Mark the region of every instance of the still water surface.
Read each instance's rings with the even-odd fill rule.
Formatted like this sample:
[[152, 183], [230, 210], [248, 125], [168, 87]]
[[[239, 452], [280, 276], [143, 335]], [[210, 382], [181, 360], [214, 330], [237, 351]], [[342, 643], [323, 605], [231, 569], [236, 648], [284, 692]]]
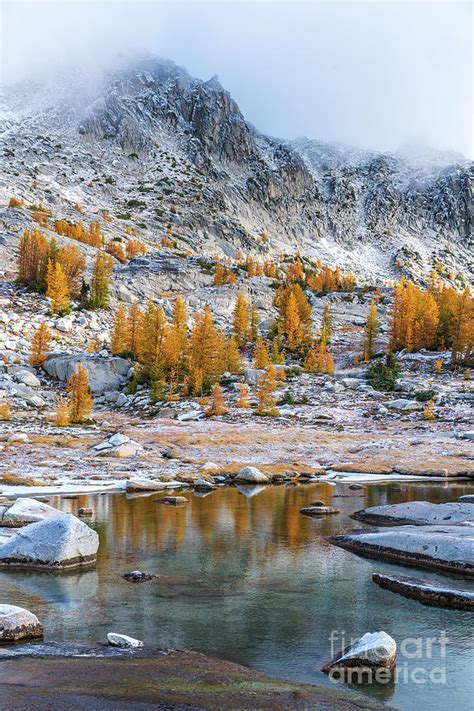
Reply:
[[[383, 699], [392, 707], [412, 711], [465, 710], [473, 708], [474, 686], [474, 662], [472, 652], [474, 615], [466, 612], [430, 608], [377, 587], [370, 579], [374, 571], [399, 572], [446, 580], [443, 576], [364, 559], [330, 545], [323, 537], [362, 526], [348, 517], [352, 512], [366, 506], [410, 500], [449, 501], [473, 490], [466, 487], [422, 484], [369, 485], [365, 495], [343, 488], [348, 497], [333, 498], [335, 489], [325, 484], [242, 489], [224, 488], [205, 496], [187, 491], [188, 506], [176, 509], [156, 504], [159, 495], [131, 497], [121, 494], [81, 496], [76, 499], [51, 498], [50, 503], [74, 514], [81, 505], [94, 508], [94, 525], [101, 538], [96, 570], [58, 575], [9, 571], [0, 573], [0, 601], [31, 608], [45, 625], [45, 640], [80, 642], [104, 641], [107, 631], [117, 631], [166, 647], [192, 649], [248, 665], [273, 676], [329, 686], [333, 683], [319, 670], [331, 655], [330, 636], [345, 635], [346, 642], [368, 631], [385, 630], [400, 643], [407, 638], [423, 638], [407, 647], [407, 656], [399, 654], [398, 665], [402, 673], [398, 684], [358, 690], [369, 697]], [[318, 498], [341, 509], [341, 515], [315, 520], [298, 514], [301, 507]], [[136, 568], [159, 575], [155, 581], [132, 585], [121, 578], [122, 574]], [[425, 638], [437, 637], [444, 629], [449, 639], [445, 658], [438, 644], [432, 644], [432, 656], [428, 659]]]

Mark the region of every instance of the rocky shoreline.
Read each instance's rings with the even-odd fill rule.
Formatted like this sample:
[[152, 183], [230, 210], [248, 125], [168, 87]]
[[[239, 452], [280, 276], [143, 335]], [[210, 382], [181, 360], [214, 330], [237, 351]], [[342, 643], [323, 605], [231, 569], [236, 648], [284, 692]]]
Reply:
[[87, 708], [96, 711], [128, 711], [133, 708], [142, 711], [155, 711], [159, 709], [220, 711], [224, 708], [234, 711], [272, 710], [289, 708], [301, 711], [328, 708], [346, 711], [361, 709], [386, 709], [385, 704], [361, 699], [356, 695], [310, 685], [278, 680], [244, 666], [190, 651], [143, 648], [124, 650], [96, 645], [27, 644], [19, 648], [0, 650], [0, 688], [2, 708], [17, 711], [29, 711], [32, 707], [37, 711], [77, 711]]

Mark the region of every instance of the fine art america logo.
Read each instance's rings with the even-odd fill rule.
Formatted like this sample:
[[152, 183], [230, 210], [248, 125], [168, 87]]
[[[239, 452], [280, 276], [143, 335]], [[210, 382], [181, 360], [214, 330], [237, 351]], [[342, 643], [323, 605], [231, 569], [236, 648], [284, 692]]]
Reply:
[[[358, 661], [356, 666], [343, 668], [337, 664], [327, 672], [333, 684], [339, 682], [342, 678], [347, 682], [355, 684], [432, 684], [441, 685], [446, 684], [446, 668], [441, 661], [446, 658], [446, 648], [449, 640], [444, 629], [437, 637], [407, 637], [399, 641], [396, 648], [397, 659], [396, 664], [393, 668], [374, 665], [373, 654], [369, 651], [357, 655]], [[345, 631], [332, 630], [329, 638], [331, 654], [331, 659], [336, 660], [345, 652], [359, 641], [359, 637], [347, 637]], [[367, 665], [364, 665], [364, 659], [367, 659]], [[431, 662], [427, 660], [436, 660]]]

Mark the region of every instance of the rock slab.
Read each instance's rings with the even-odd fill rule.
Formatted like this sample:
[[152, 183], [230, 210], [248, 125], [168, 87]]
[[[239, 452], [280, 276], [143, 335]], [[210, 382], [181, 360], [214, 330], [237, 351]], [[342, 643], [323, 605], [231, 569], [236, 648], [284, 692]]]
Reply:
[[402, 526], [391, 529], [378, 529], [374, 531], [359, 531], [327, 538], [333, 544], [363, 556], [384, 560], [394, 561], [403, 565], [460, 573], [466, 576], [474, 576], [474, 526], [451, 526]]
[[389, 525], [416, 525], [420, 526], [431, 525], [457, 525], [465, 522], [474, 524], [474, 503], [463, 501], [440, 504], [422, 501], [415, 501], [389, 505], [385, 505], [367, 508], [356, 512], [352, 515], [354, 519], [378, 526]]
[[405, 576], [397, 576], [374, 573], [372, 577], [373, 581], [382, 588], [398, 593], [405, 597], [417, 600], [423, 604], [430, 606], [465, 610], [474, 612], [474, 590], [467, 590], [448, 584], [444, 584], [437, 581], [416, 579]]

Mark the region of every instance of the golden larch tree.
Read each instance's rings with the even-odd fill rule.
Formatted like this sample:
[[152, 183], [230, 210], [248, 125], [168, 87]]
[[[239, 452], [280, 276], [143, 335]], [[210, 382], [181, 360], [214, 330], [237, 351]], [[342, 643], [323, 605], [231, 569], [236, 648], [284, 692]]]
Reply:
[[234, 406], [237, 408], [250, 408], [249, 397], [250, 393], [249, 392], [249, 386], [245, 383], [238, 383], [238, 396]]
[[79, 364], [76, 372], [71, 375], [67, 384], [67, 391], [69, 394], [69, 415], [71, 423], [81, 423], [85, 421], [90, 413], [93, 405], [93, 401], [89, 386], [89, 381], [87, 372], [83, 365]]
[[127, 349], [127, 315], [125, 305], [120, 305], [117, 310], [115, 315], [111, 340], [111, 351], [113, 355], [124, 353]]
[[51, 334], [45, 322], [43, 321], [33, 335], [31, 345], [31, 352], [29, 362], [33, 367], [42, 367], [46, 359], [49, 349], [51, 341]]
[[246, 298], [242, 293], [238, 293], [234, 311], [233, 328], [239, 347], [243, 347], [248, 339], [250, 326], [249, 304]]
[[207, 415], [215, 416], [222, 415], [226, 414], [228, 410], [225, 402], [222, 389], [220, 385], [217, 383], [212, 387], [211, 397], [211, 401], [210, 406], [206, 412]]
[[379, 327], [377, 309], [374, 298], [372, 298], [368, 312], [367, 318], [364, 331], [363, 350], [363, 358], [364, 362], [368, 362], [374, 355], [374, 345], [379, 332]]
[[237, 341], [234, 336], [230, 336], [226, 341], [225, 350], [225, 370], [230, 373], [234, 374], [238, 374], [242, 371], [242, 367], [239, 349]]
[[258, 369], [263, 369], [267, 367], [271, 361], [267, 346], [262, 338], [257, 338], [257, 339], [254, 351], [254, 367]]
[[57, 260], [54, 264], [49, 260], [47, 271], [47, 285], [46, 296], [51, 299], [51, 309], [53, 313], [60, 314], [66, 313], [70, 307], [70, 292], [66, 277], [60, 264]]
[[111, 256], [102, 251], [98, 251], [94, 264], [90, 287], [89, 307], [93, 309], [97, 309], [108, 308], [109, 304], [109, 298], [110, 280], [113, 268], [114, 261]]
[[261, 416], [279, 416], [279, 412], [276, 405], [276, 401], [273, 394], [277, 387], [276, 378], [276, 372], [274, 366], [270, 365], [258, 380], [256, 393], [258, 405], [254, 413]]

